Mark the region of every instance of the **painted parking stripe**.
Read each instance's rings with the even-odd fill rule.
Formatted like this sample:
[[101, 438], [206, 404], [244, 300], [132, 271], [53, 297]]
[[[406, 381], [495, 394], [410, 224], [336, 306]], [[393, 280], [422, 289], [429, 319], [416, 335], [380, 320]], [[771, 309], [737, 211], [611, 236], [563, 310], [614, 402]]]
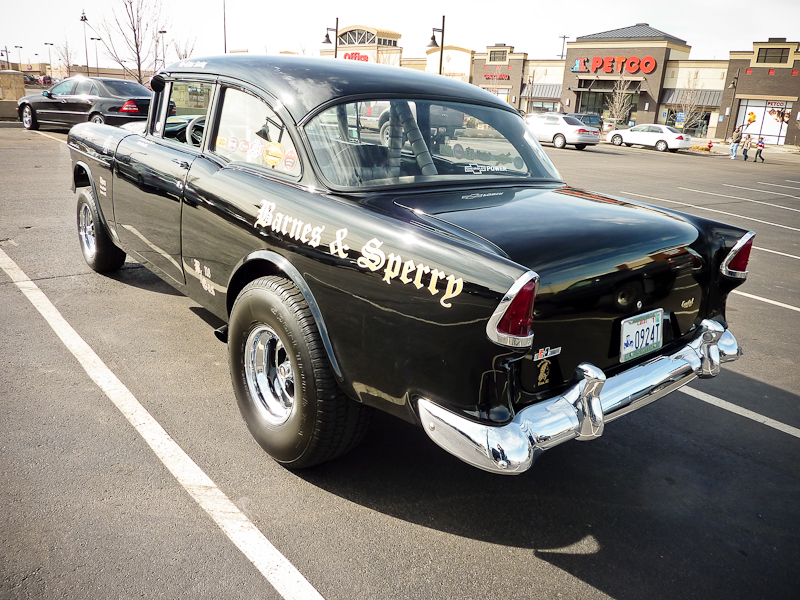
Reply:
[[[799, 190], [800, 190], [800, 187], [788, 186], [781, 185], [779, 184], [760, 182], [758, 182], [759, 184], [790, 189]], [[792, 182], [795, 183], [800, 183], [800, 182]]]
[[[775, 192], [768, 190], [761, 189], [757, 189], [731, 184], [722, 184], [723, 186], [741, 189], [749, 191], [753, 191], [761, 193], [787, 197], [795, 199], [800, 199], [800, 197], [793, 195], [781, 192]], [[767, 184], [762, 182], [758, 182], [759, 184], [766, 185], [775, 185], [773, 184]], [[780, 186], [783, 187], [789, 187], [787, 186]]]
[[[732, 196], [700, 190], [698, 190], [687, 188], [679, 187], [680, 190], [703, 194], [726, 198], [756, 203], [766, 205], [796, 212], [800, 212], [800, 209], [793, 208], [780, 205], [763, 201], [756, 200], [748, 198]], [[747, 187], [742, 189], [748, 189]]]
[[744, 292], [734, 290], [730, 293], [737, 295], [743, 296], [752, 299], [756, 300], [790, 310], [800, 312], [800, 307], [798, 307], [791, 305], [772, 300]]
[[133, 426], [182, 486], [247, 557], [285, 600], [323, 600], [316, 590], [176, 443], [69, 324], [46, 296], [4, 252], [0, 249], [0, 267], [40, 313], [89, 375]]
[[682, 202], [638, 194], [631, 192], [621, 191], [620, 194], [648, 199], [652, 200], [681, 205], [699, 210], [703, 210], [707, 211], [756, 222], [781, 228], [800, 232], [800, 229], [788, 226], [765, 221], [758, 219], [737, 214]]
[[762, 415], [698, 390], [685, 386], [678, 390], [683, 393], [705, 402], [773, 428], [800, 439], [800, 429], [796, 428], [775, 420], [769, 418]]
[[68, 143], [64, 140], [60, 139], [48, 134], [38, 131], [34, 131], [31, 133], [35, 133], [39, 135], [43, 136], [61, 143], [65, 144]]
[[764, 248], [755, 246], [753, 246], [753, 249], [757, 250], [787, 257], [800, 260], [800, 256], [785, 253]]

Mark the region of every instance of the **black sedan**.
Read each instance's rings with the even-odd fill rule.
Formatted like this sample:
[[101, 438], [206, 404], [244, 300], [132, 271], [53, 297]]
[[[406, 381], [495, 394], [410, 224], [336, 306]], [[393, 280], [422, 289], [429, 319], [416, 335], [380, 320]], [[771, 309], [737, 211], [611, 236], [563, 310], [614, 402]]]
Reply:
[[18, 116], [26, 129], [36, 130], [42, 124], [62, 126], [71, 126], [78, 123], [88, 121], [113, 125], [121, 125], [129, 122], [146, 120], [151, 98], [151, 91], [136, 82], [109, 78], [90, 78], [83, 76], [76, 76], [65, 80], [38, 95], [32, 95], [24, 97], [18, 101]]

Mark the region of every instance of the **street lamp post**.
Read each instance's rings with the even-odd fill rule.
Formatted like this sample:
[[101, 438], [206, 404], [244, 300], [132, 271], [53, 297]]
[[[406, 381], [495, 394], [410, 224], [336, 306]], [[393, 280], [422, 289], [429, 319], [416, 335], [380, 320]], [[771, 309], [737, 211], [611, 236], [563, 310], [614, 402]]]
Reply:
[[21, 49], [24, 47], [22, 46], [17, 45], [14, 47], [18, 49], [18, 70], [22, 71], [21, 66]]
[[322, 43], [327, 44], [331, 43], [329, 36], [329, 32], [333, 31], [335, 33], [334, 50], [334, 58], [338, 58], [338, 18], [336, 18], [335, 28], [326, 28], [326, 34], [324, 39]]
[[85, 47], [86, 65], [87, 77], [90, 76], [89, 69], [88, 49], [88, 45], [86, 33], [86, 24], [88, 20], [85, 14], [85, 11], [82, 11], [82, 14], [80, 20], [84, 25], [84, 35]]
[[157, 32], [161, 35], [162, 43], [162, 63], [164, 68], [166, 68], [166, 59], [165, 40], [164, 35], [168, 32], [165, 30], [159, 30], [159, 32]]
[[227, 54], [227, 41], [226, 18], [226, 4], [225, 0], [223, 0], [223, 33], [224, 49], [224, 53]]
[[738, 84], [740, 69], [737, 68], [737, 72], [732, 81], [729, 85], [727, 89], [733, 89], [733, 96], [731, 101], [730, 112], [728, 116], [728, 120], [726, 124], [726, 128], [725, 139], [727, 139], [731, 121], [734, 119], [734, 108], [736, 97], [736, 91]]
[[97, 38], [93, 37], [89, 38], [95, 42], [96, 58], [96, 69], [97, 77], [99, 77], [99, 58], [97, 45], [97, 41], [101, 41], [103, 39], [98, 37]]
[[433, 33], [432, 34], [431, 39], [428, 45], [429, 48], [435, 48], [440, 46], [436, 43], [435, 33], [437, 32], [441, 33], [441, 39], [439, 72], [440, 76], [442, 73], [443, 61], [445, 26], [445, 16], [443, 15], [441, 28], [432, 28]]
[[48, 63], [50, 70], [50, 82], [52, 85], [53, 73], [51, 54], [51, 48], [53, 45], [53, 43], [44, 43], [44, 45], [48, 47]]

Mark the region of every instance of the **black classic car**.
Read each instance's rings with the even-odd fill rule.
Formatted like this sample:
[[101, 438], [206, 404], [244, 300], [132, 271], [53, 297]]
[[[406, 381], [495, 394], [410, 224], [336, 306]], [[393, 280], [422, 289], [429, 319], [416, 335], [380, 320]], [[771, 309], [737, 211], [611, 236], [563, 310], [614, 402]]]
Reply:
[[127, 123], [146, 120], [152, 94], [150, 90], [136, 82], [110, 78], [92, 78], [81, 76], [66, 79], [40, 94], [26, 96], [18, 100], [18, 117], [26, 129], [37, 130], [40, 124], [70, 127], [78, 123], [89, 121], [100, 124], [121, 125]]
[[[408, 69], [343, 61], [294, 57], [227, 56], [177, 62], [153, 77], [153, 109], [142, 133], [90, 123], [74, 127], [69, 134], [80, 244], [87, 263], [99, 273], [121, 268], [128, 254], [224, 321], [215, 334], [227, 343], [232, 381], [239, 408], [254, 438], [277, 461], [290, 468], [306, 467], [339, 456], [360, 442], [375, 407], [422, 426], [434, 442], [470, 464], [495, 473], [525, 472], [542, 451], [571, 439], [590, 440], [602, 435], [605, 424], [653, 401], [699, 377], [713, 377], [741, 352], [724, 316], [727, 294], [744, 281], [754, 233], [712, 221], [567, 186], [513, 107], [478, 87]], [[436, 119], [446, 112], [463, 115], [458, 137], [439, 139]], [[358, 118], [364, 105], [389, 108], [388, 133]]]

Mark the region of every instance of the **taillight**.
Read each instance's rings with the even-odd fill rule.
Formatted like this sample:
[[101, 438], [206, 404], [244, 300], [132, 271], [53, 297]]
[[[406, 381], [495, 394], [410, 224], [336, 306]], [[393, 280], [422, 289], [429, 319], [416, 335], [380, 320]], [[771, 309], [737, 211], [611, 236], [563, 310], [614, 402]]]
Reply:
[[129, 100], [124, 103], [120, 109], [120, 112], [129, 113], [139, 113], [139, 110], [135, 103], [131, 100]]
[[592, 131], [584, 129], [580, 129], [576, 130], [576, 133], [581, 134], [591, 134], [592, 132]]
[[721, 265], [721, 271], [723, 275], [734, 278], [741, 279], [745, 279], [748, 273], [747, 267], [755, 233], [751, 231], [741, 238], [729, 253]]
[[679, 135], [674, 139], [679, 140], [684, 140], [684, 137], [681, 135]]
[[506, 294], [487, 324], [487, 335], [493, 341], [501, 345], [517, 348], [526, 348], [532, 345], [533, 335], [532, 330], [534, 302], [539, 278], [534, 272], [530, 271], [515, 282]]

